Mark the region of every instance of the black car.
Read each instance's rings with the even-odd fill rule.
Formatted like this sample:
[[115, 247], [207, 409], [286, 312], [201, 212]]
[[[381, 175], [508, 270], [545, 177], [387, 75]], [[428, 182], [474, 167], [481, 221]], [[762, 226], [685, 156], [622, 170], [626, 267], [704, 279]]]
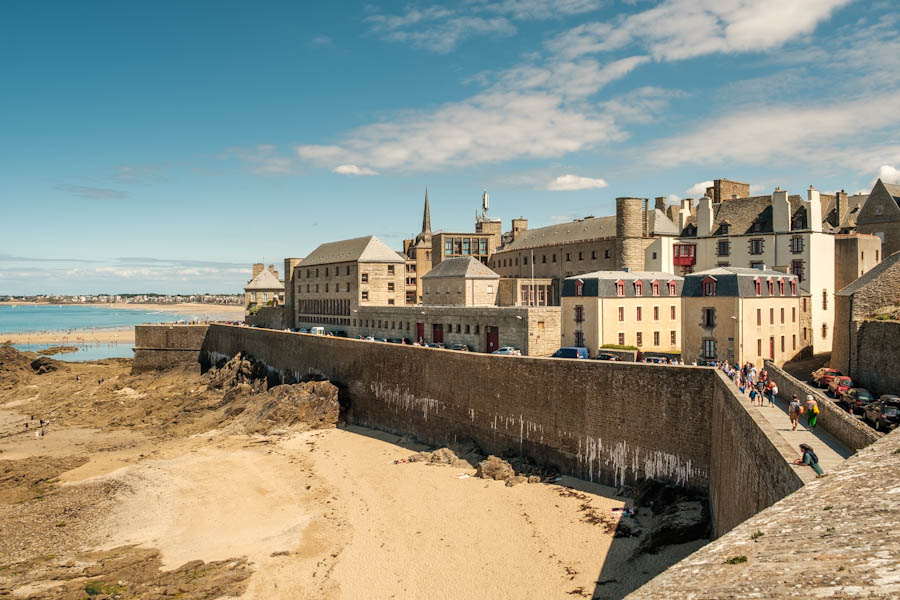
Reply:
[[863, 388], [851, 388], [842, 392], [838, 399], [838, 403], [846, 407], [850, 414], [863, 414], [864, 407], [876, 400], [869, 391]]
[[879, 401], [868, 404], [865, 408], [864, 418], [868, 422], [872, 424], [876, 431], [889, 431], [897, 427], [900, 422], [900, 397], [892, 395], [883, 395]]
[[595, 360], [616, 361], [620, 360], [619, 356], [614, 354], [608, 353], [598, 353], [594, 358]]

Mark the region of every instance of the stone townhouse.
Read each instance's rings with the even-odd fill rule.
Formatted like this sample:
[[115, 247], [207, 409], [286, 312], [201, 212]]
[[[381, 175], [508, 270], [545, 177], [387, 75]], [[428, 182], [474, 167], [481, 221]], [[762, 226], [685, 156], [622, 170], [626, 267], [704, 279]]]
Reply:
[[599, 271], [567, 278], [563, 284], [561, 306], [561, 337], [563, 346], [581, 346], [587, 348], [592, 357], [605, 346], [630, 346], [644, 353], [681, 354], [681, 325], [682, 313], [681, 290], [684, 278], [663, 272]]
[[800, 353], [803, 348], [801, 337], [802, 306], [799, 282], [796, 276], [773, 270], [738, 267], [717, 267], [685, 275], [682, 293], [682, 354], [685, 362], [726, 360], [740, 365], [748, 361], [760, 368], [764, 359], [768, 359], [780, 365]]
[[274, 269], [274, 265], [269, 265], [267, 270], [262, 263], [253, 264], [252, 278], [244, 288], [244, 311], [265, 306], [280, 306], [284, 304], [285, 298], [285, 287], [278, 277], [278, 272]]
[[355, 322], [357, 312], [361, 307], [382, 305], [391, 306], [405, 304], [405, 259], [373, 235], [340, 241], [321, 244], [294, 269], [294, 327], [328, 326], [332, 328], [345, 330]]
[[856, 218], [856, 232], [876, 235], [881, 239], [883, 256], [891, 255], [900, 250], [900, 185], [887, 184], [878, 179]]
[[683, 275], [718, 267], [733, 267], [782, 270], [796, 276], [801, 290], [809, 294], [811, 327], [801, 333], [800, 346], [811, 346], [814, 354], [831, 351], [835, 284], [835, 233], [823, 224], [821, 196], [817, 190], [809, 189], [806, 200], [776, 188], [772, 195], [727, 199], [715, 204], [708, 196], [701, 199], [694, 215], [688, 218], [673, 249], [674, 269]]

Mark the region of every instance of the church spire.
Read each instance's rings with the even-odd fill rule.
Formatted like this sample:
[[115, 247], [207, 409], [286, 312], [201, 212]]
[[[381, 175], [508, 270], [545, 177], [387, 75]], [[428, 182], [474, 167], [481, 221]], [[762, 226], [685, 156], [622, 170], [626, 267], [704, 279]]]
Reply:
[[429, 204], [428, 191], [426, 187], [425, 194], [425, 201], [423, 219], [422, 229], [422, 233], [431, 233], [430, 209]]

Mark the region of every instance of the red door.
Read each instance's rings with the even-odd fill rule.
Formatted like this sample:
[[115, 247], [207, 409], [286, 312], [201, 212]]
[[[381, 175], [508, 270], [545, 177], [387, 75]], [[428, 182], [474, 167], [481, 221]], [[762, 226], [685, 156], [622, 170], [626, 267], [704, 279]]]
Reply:
[[444, 339], [443, 334], [443, 324], [433, 324], [433, 328], [432, 343], [443, 343]]
[[770, 359], [774, 361], [775, 357], [775, 339], [774, 337], [770, 337], [770, 342], [769, 349]]
[[488, 326], [485, 328], [486, 332], [486, 352], [491, 353], [499, 348], [499, 327]]
[[424, 323], [416, 323], [416, 342], [420, 343], [424, 343]]

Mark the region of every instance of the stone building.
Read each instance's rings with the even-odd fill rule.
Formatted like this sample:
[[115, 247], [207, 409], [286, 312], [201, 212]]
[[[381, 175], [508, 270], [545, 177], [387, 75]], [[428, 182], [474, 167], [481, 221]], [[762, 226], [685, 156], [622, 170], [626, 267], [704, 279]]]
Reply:
[[432, 236], [428, 192], [426, 188], [422, 229], [415, 239], [408, 239], [403, 241], [403, 254], [406, 258], [405, 275], [405, 304], [419, 304], [422, 300], [422, 290], [421, 277], [430, 271], [432, 267]]
[[423, 303], [427, 305], [468, 306], [496, 306], [498, 297], [500, 276], [472, 256], [446, 259], [440, 263], [423, 276]]
[[593, 357], [604, 345], [633, 347], [644, 353], [681, 354], [681, 294], [683, 278], [662, 272], [599, 271], [567, 278], [563, 284], [561, 304], [561, 346], [585, 346]]
[[744, 198], [750, 196], [750, 184], [725, 179], [718, 179], [713, 181], [713, 186], [706, 188], [705, 195], [712, 199], [713, 203], [717, 204], [729, 199]]
[[682, 354], [685, 362], [726, 360], [732, 363], [742, 364], [749, 361], [758, 367], [762, 366], [763, 358], [780, 365], [800, 353], [803, 348], [800, 328], [802, 307], [799, 283], [796, 276], [773, 270], [736, 267], [717, 267], [685, 276], [682, 294]]
[[900, 306], [900, 251], [884, 258], [881, 262], [855, 281], [841, 290], [836, 295], [834, 344], [831, 359], [831, 366], [856, 379], [861, 370], [870, 364], [877, 365], [874, 371], [887, 371], [900, 361], [897, 348], [900, 343], [900, 327], [895, 321], [887, 320], [883, 323], [873, 323], [873, 330], [882, 327], [893, 331], [893, 341], [885, 340], [878, 344], [864, 343], [862, 331], [880, 310], [897, 311]]
[[856, 218], [856, 231], [860, 233], [866, 233], [878, 236], [882, 242], [882, 250], [884, 257], [900, 251], [900, 185], [887, 184], [878, 179]]
[[835, 279], [834, 290], [839, 291], [869, 271], [881, 261], [881, 240], [877, 236], [870, 234], [852, 233], [854, 234], [836, 234], [835, 239]]
[[366, 306], [392, 306], [405, 304], [405, 259], [373, 235], [321, 244], [294, 269], [294, 327], [305, 327], [324, 325], [348, 327], [357, 309]]
[[285, 299], [285, 293], [284, 284], [278, 279], [278, 272], [274, 269], [274, 265], [269, 265], [267, 270], [262, 263], [253, 264], [252, 278], [244, 288], [245, 296], [244, 307], [245, 311], [264, 306], [283, 306]]
[[508, 243], [495, 253], [491, 260], [491, 267], [503, 277], [526, 279], [533, 277], [553, 280], [550, 303], [556, 305], [560, 303], [560, 292], [564, 279], [576, 275], [604, 270], [665, 270], [665, 265], [671, 265], [671, 251], [678, 229], [665, 213], [665, 199], [657, 199], [655, 207], [650, 211], [645, 198], [617, 198], [616, 203], [616, 216], [600, 217], [588, 217], [571, 222], [528, 230], [528, 220], [515, 219]]
[[293, 278], [295, 274], [295, 268], [302, 263], [303, 258], [285, 258], [284, 261], [284, 307], [286, 314], [285, 322], [290, 324], [291, 317], [294, 313], [294, 293], [295, 287], [293, 282]]
[[809, 189], [806, 200], [776, 188], [772, 195], [730, 199], [714, 204], [709, 196], [701, 199], [695, 215], [683, 220], [684, 226], [674, 248], [674, 268], [683, 275], [719, 267], [748, 267], [758, 269], [772, 268], [789, 272], [797, 277], [801, 289], [810, 294], [812, 322], [809, 339], [801, 340], [801, 348], [811, 344], [813, 353], [829, 352], [832, 344], [833, 298], [835, 287], [835, 237], [833, 231], [823, 223], [822, 198], [818, 191]]

